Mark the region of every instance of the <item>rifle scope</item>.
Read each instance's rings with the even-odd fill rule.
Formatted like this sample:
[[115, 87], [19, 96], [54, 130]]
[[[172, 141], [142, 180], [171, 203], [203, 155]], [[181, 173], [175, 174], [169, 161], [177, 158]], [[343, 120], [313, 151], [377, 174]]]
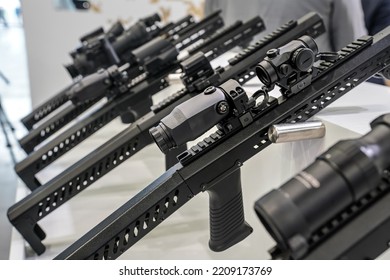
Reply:
[[256, 70], [257, 75], [260, 80], [265, 86], [270, 87], [276, 83], [291, 82], [286, 80], [292, 80], [298, 73], [307, 72], [311, 69], [316, 59], [316, 55], [318, 54], [318, 48], [316, 42], [310, 37], [305, 35], [296, 40], [294, 40], [280, 48], [274, 49], [270, 49], [267, 53], [267, 57], [257, 65]]
[[66, 70], [67, 70], [73, 79], [80, 75], [84, 76], [93, 73], [99, 68], [105, 68], [110, 65], [119, 63], [118, 59], [126, 52], [139, 46], [150, 40], [158, 30], [158, 29], [149, 32], [148, 28], [152, 26], [157, 22], [161, 20], [159, 14], [154, 14], [151, 16], [141, 19], [128, 29], [125, 31], [120, 32], [120, 28], [118, 26], [114, 26], [108, 34], [101, 33], [97, 33], [92, 37], [85, 41], [81, 47], [70, 53], [73, 59], [73, 63], [65, 65]]
[[282, 250], [290, 252], [293, 258], [302, 258], [307, 251], [310, 238], [313, 234], [343, 210], [363, 197], [378, 186], [390, 167], [390, 113], [376, 119], [371, 123], [372, 131], [358, 139], [341, 141], [337, 143], [327, 151], [321, 155], [309, 166], [279, 188], [273, 190], [258, 200], [255, 204], [255, 211], [266, 229], [279, 245]]
[[200, 136], [213, 126], [226, 119], [234, 113], [241, 114], [253, 106], [244, 90], [236, 80], [229, 80], [217, 88], [212, 86], [205, 89], [203, 93], [196, 96], [177, 106], [170, 114], [163, 118], [157, 126], [150, 129], [150, 134], [162, 152], [165, 153], [171, 149], [182, 145], [189, 141], [193, 140]]

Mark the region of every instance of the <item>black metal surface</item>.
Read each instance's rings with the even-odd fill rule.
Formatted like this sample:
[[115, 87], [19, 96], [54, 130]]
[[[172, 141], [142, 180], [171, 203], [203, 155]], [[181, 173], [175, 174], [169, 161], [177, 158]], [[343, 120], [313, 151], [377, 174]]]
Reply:
[[29, 131], [29, 133], [25, 136], [19, 140], [19, 144], [27, 154], [28, 154], [34, 151], [34, 148], [47, 139], [62, 128], [95, 104], [101, 99], [90, 100], [80, 105], [75, 105], [71, 104], [66, 108], [59, 113], [37, 127]]
[[[113, 250], [112, 245], [118, 244], [126, 230], [142, 219], [155, 208], [152, 199], [159, 202], [164, 196], [158, 198], [154, 195], [167, 190], [174, 191], [186, 187], [194, 195], [200, 192], [204, 186], [211, 187], [217, 178], [224, 176], [235, 166], [240, 165], [272, 143], [268, 139], [267, 132], [270, 125], [282, 122], [303, 122], [385, 67], [390, 61], [390, 27], [374, 36], [373, 44], [371, 37], [366, 37], [353, 43], [349, 48], [339, 52], [341, 54], [340, 59], [337, 63], [324, 65], [321, 73], [313, 80], [311, 85], [292, 97], [280, 99], [278, 105], [263, 115], [261, 114], [250, 124], [238, 132], [222, 136], [218, 146], [213, 144], [213, 148], [197, 151], [202, 155], [192, 161], [187, 161], [186, 167], [179, 163], [112, 214], [59, 255], [55, 259], [115, 259], [131, 246], [119, 244], [120, 250]], [[189, 149], [187, 158], [194, 157], [193, 150]], [[354, 51], [358, 45], [362, 48]]]
[[[263, 21], [260, 17], [256, 17], [243, 24], [238, 24], [241, 22], [238, 22], [227, 28], [216, 33], [203, 41], [201, 44], [192, 46], [188, 49], [189, 56], [198, 52], [202, 52], [206, 54], [206, 56], [215, 58], [221, 50], [232, 49], [231, 45], [238, 46], [244, 45], [254, 37], [257, 34], [265, 30], [265, 26]], [[230, 38], [226, 39], [226, 34], [230, 34]], [[239, 40], [239, 44], [235, 43]]]
[[[45, 186], [38, 189], [31, 195], [14, 205], [10, 211], [12, 218], [11, 222], [18, 228], [26, 224], [32, 227], [43, 217], [38, 215], [39, 204], [48, 201], [52, 201], [52, 197], [58, 196], [59, 192], [64, 188], [65, 189], [74, 184], [74, 178], [85, 178], [85, 188], [97, 180], [102, 176], [93, 176], [93, 180], [89, 180], [91, 174], [95, 174], [99, 169], [101, 163], [108, 162], [115, 162], [115, 164], [109, 164], [106, 168], [104, 174], [106, 174], [125, 160], [153, 141], [148, 132], [151, 127], [155, 125], [174, 108], [191, 97], [188, 90], [183, 89], [154, 107], [154, 111], [149, 113], [134, 123], [128, 128], [96, 150], [86, 158], [72, 166], [69, 170], [61, 174], [61, 179], [54, 181], [48, 182]], [[248, 71], [254, 71], [254, 68], [259, 60], [264, 58], [266, 51], [270, 48], [281, 46], [291, 40], [305, 34], [321, 34], [324, 30], [322, 22], [318, 15], [313, 13], [301, 18], [300, 20], [291, 22], [278, 29], [279, 31], [273, 33], [265, 39], [261, 40], [243, 53], [251, 52], [249, 56], [237, 55], [235, 64], [226, 66], [225, 70], [218, 74], [218, 79], [211, 78], [205, 80], [201, 85], [205, 87], [212, 83], [218, 84], [226, 81], [231, 77], [243, 77], [242, 84], [250, 79], [244, 77]], [[31, 240], [30, 235], [35, 233], [30, 229], [27, 233], [23, 235], [26, 240]], [[69, 199], [73, 196], [62, 196], [62, 203]], [[58, 207], [50, 207], [45, 215], [47, 215]], [[136, 148], [132, 148], [131, 143], [137, 143]]]
[[[134, 97], [130, 98], [124, 97], [112, 100], [97, 112], [91, 115], [85, 120], [78, 123], [36, 151], [35, 151], [15, 166], [15, 170], [20, 177], [31, 190], [35, 189], [41, 185], [34, 175], [43, 169], [101, 128], [119, 115], [126, 112], [126, 107], [132, 108], [136, 111], [142, 98]], [[208, 53], [212, 47], [212, 52], [207, 59], [211, 60], [222, 54], [244, 41], [248, 40], [264, 29], [264, 25], [261, 19], [257, 17], [252, 20], [242, 25], [236, 25], [233, 30], [229, 28], [216, 37], [212, 40], [208, 40], [197, 47], [201, 51]], [[132, 87], [137, 83], [141, 83], [133, 89], [128, 94], [138, 96], [142, 96], [146, 99], [168, 85], [164, 78], [178, 68], [178, 61], [176, 66], [167, 67], [154, 75], [142, 75], [132, 81], [130, 85]], [[138, 112], [137, 116], [143, 116], [145, 113]], [[213, 45], [214, 41], [218, 41], [219, 45]], [[235, 38], [230, 38], [233, 33]], [[120, 111], [118, 105], [122, 108]], [[134, 102], [138, 99], [137, 103]]]
[[[28, 130], [31, 130], [35, 124], [60, 107], [68, 101], [65, 92], [74, 85], [72, 83], [71, 85], [45, 102], [36, 108], [29, 114], [22, 119], [21, 121], [25, 126]], [[116, 37], [122, 34], [124, 30], [121, 30], [122, 27], [119, 22], [118, 22], [113, 25], [111, 29], [107, 31], [107, 37]], [[105, 33], [101, 27], [81, 37], [80, 40], [81, 42], [85, 42]], [[162, 30], [162, 32], [171, 32], [173, 36], [176, 33], [171, 30], [176, 28], [179, 30], [181, 25], [185, 23], [190, 23], [191, 17], [186, 17], [178, 24], [174, 24], [165, 30]]]
[[373, 259], [388, 248], [390, 218], [388, 210], [390, 206], [385, 206], [382, 200], [388, 201], [387, 197], [390, 189], [390, 156], [390, 113], [376, 118], [371, 124], [371, 131], [358, 138], [339, 141], [320, 155], [309, 165], [277, 189], [269, 192], [258, 200], [255, 204], [256, 213], [277, 244], [272, 251], [272, 258], [295, 259], [313, 258], [318, 259]]
[[174, 38], [173, 44], [175, 45], [177, 49], [181, 50], [191, 45], [197, 41], [202, 38], [207, 38], [213, 34], [224, 25], [223, 19], [220, 15], [220, 10], [206, 17], [196, 24], [187, 27], [176, 33], [178, 38]]
[[15, 165], [15, 170], [19, 176], [31, 191], [42, 185], [34, 175], [38, 172], [66, 153], [117, 117], [123, 113], [128, 112], [132, 113], [134, 120], [139, 116], [143, 116], [149, 111], [152, 103], [151, 96], [170, 84], [162, 77], [159, 79], [154, 79], [150, 81], [146, 81], [136, 86], [128, 93], [120, 97], [109, 100], [104, 106], [70, 128], [38, 150], [34, 152], [22, 161]]
[[[53, 120], [49, 120], [45, 123], [33, 130], [19, 141], [21, 146], [27, 153], [31, 153], [34, 148], [54, 133], [74, 119], [90, 107], [83, 104], [75, 106], [72, 110], [68, 108], [64, 110], [66, 112], [60, 112], [58, 116], [55, 116]], [[206, 38], [223, 26], [223, 21], [218, 12], [195, 24], [186, 24], [188, 20], [183, 21], [182, 25], [175, 25], [174, 28], [175, 33], [172, 35], [179, 36], [173, 40], [179, 50], [184, 48], [194, 43], [203, 38]], [[27, 126], [35, 123], [52, 112], [59, 108], [68, 101], [65, 91], [50, 99], [23, 119]], [[91, 101], [86, 103], [91, 105]]]
[[321, 229], [314, 238], [313, 243], [313, 247], [310, 253], [304, 257], [304, 259], [327, 260], [331, 259], [360, 260], [374, 259], [388, 249], [390, 226], [390, 195], [388, 182], [383, 182], [383, 184], [360, 201], [354, 204]]
[[195, 24], [195, 20], [192, 16], [188, 15], [181, 19], [176, 22], [165, 25], [161, 30], [160, 34], [163, 36], [172, 36], [177, 33], [184, 29], [193, 24]]
[[73, 86], [73, 82], [71, 85], [67, 87], [63, 90], [36, 108], [29, 114], [23, 118], [22, 117], [21, 121], [28, 130], [32, 129], [34, 125], [54, 111], [60, 107], [68, 101], [68, 99], [66, 95], [66, 92]]

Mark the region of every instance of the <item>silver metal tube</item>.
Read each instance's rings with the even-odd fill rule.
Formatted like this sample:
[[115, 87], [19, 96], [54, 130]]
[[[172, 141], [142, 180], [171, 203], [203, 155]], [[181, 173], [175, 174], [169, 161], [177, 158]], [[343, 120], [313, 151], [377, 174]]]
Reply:
[[311, 122], [297, 123], [292, 124], [290, 123], [273, 125], [269, 128], [268, 132], [268, 136], [271, 142], [276, 143], [280, 143], [296, 141], [300, 140], [321, 138], [325, 136], [326, 129], [324, 123], [320, 121], [309, 121]]

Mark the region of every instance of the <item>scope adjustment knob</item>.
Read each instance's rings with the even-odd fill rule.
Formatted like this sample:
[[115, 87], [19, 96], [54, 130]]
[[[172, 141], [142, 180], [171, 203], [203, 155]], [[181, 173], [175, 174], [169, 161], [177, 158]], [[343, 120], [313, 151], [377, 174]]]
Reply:
[[279, 54], [279, 49], [272, 49], [268, 50], [266, 54], [268, 58], [272, 59], [278, 56]]
[[315, 57], [314, 53], [311, 49], [307, 48], [302, 48], [297, 50], [293, 53], [292, 60], [295, 65], [295, 67], [299, 70], [303, 72], [306, 72], [311, 69], [315, 61]]
[[211, 87], [207, 87], [204, 91], [204, 94], [207, 95], [214, 93], [216, 90], [217, 89], [213, 86], [209, 86]]

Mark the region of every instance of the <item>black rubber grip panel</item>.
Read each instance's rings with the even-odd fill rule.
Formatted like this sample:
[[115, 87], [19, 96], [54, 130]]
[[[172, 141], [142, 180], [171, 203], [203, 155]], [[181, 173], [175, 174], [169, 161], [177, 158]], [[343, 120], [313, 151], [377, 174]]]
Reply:
[[211, 250], [218, 252], [223, 251], [246, 238], [253, 230], [245, 221], [244, 214], [241, 183], [240, 169], [238, 169], [212, 186], [208, 191], [210, 198], [210, 237], [209, 246]]
[[100, 109], [58, 136], [44, 146], [32, 153], [22, 161], [15, 166], [16, 172], [29, 188], [33, 190], [41, 185], [39, 181], [35, 178], [36, 173], [45, 168], [66, 153], [117, 117], [127, 112], [132, 115], [132, 121], [148, 113], [152, 104], [151, 96], [169, 85], [166, 79], [160, 77], [159, 79], [154, 79], [150, 82], [146, 81], [137, 87], [133, 88], [132, 92], [123, 95], [109, 101]]
[[63, 110], [58, 114], [54, 116], [38, 127], [33, 129], [25, 136], [18, 141], [20, 145], [27, 154], [31, 153], [34, 149], [34, 148], [52, 135], [84, 112], [91, 107], [101, 99], [97, 99], [95, 100], [91, 100], [84, 103], [76, 106], [72, 104], [68, 107]]
[[32, 129], [34, 125], [67, 102], [69, 100], [66, 94], [69, 89], [74, 85], [72, 84], [51, 98], [47, 101], [36, 108], [29, 114], [23, 118], [22, 119], [21, 121], [25, 127], [29, 130], [31, 130]]

